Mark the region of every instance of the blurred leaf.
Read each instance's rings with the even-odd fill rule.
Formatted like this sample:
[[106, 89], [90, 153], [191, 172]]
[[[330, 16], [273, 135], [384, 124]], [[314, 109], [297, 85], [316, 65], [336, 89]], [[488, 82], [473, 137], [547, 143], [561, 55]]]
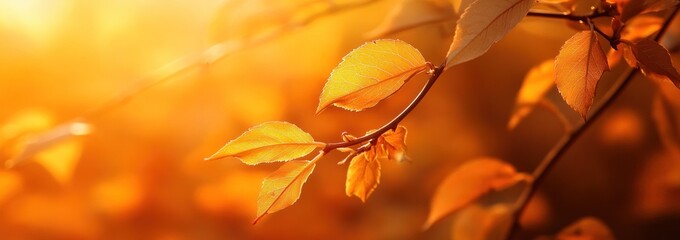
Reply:
[[621, 21], [625, 22], [640, 14], [654, 12], [662, 11], [677, 5], [679, 0], [617, 0], [616, 3], [620, 13], [621, 13]]
[[502, 38], [516, 25], [526, 16], [535, 1], [533, 0], [513, 0], [505, 1], [483, 0], [478, 0], [470, 5], [461, 16], [457, 23], [456, 30], [453, 41], [448, 51], [446, 64], [447, 68], [476, 58], [487, 52], [490, 47]]
[[407, 133], [407, 129], [403, 126], [398, 126], [395, 131], [389, 130], [381, 135], [378, 139], [378, 143], [376, 145], [378, 158], [385, 158], [394, 161], [399, 162], [403, 162], [408, 158], [405, 156], [406, 146], [405, 141]]
[[592, 105], [597, 84], [604, 72], [609, 70], [606, 56], [599, 44], [597, 34], [593, 31], [583, 31], [576, 34], [565, 42], [555, 60], [555, 80], [557, 88], [569, 106], [581, 115], [585, 119], [589, 109]]
[[295, 160], [283, 164], [283, 165], [264, 180], [258, 198], [258, 205], [257, 216], [254, 223], [260, 220], [265, 214], [273, 213], [288, 207], [295, 203], [301, 195], [302, 187], [315, 168], [315, 161]]
[[452, 229], [452, 240], [501, 240], [506, 239], [507, 235], [512, 226], [513, 221], [512, 208], [507, 204], [495, 204], [491, 206], [482, 206], [477, 204], [473, 204], [462, 209], [454, 221]]
[[365, 35], [369, 38], [377, 38], [396, 33], [428, 24], [439, 23], [455, 19], [455, 16], [453, 10], [448, 0], [401, 0], [391, 11], [382, 23]]
[[633, 53], [643, 73], [649, 78], [660, 81], [672, 81], [680, 89], [680, 74], [674, 67], [669, 52], [657, 42], [649, 39], [642, 39], [631, 46]]
[[664, 19], [660, 17], [656, 16], [639, 16], [632, 19], [627, 23], [626, 23], [625, 27], [621, 33], [621, 38], [630, 41], [636, 41], [636, 40], [648, 37], [657, 32], [661, 27], [663, 23]]
[[388, 97], [401, 88], [403, 84], [415, 75], [428, 69], [427, 63], [418, 50], [407, 43], [399, 40], [389, 40], [385, 39], [368, 42], [346, 55], [343, 60], [332, 72], [321, 94], [319, 104], [316, 112], [319, 113], [329, 106], [334, 105], [352, 111], [358, 111], [375, 106], [380, 101]]
[[680, 90], [670, 84], [670, 82], [659, 82], [658, 84], [659, 90], [652, 104], [652, 116], [655, 122], [658, 134], [663, 143], [669, 148], [675, 148], [680, 146]]
[[508, 123], [508, 129], [514, 129], [522, 119], [529, 115], [534, 108], [544, 97], [548, 91], [554, 87], [554, 60], [550, 59], [543, 62], [539, 65], [532, 68], [525, 77], [516, 99], [515, 108], [511, 117]]
[[592, 217], [586, 217], [579, 220], [560, 231], [556, 238], [558, 240], [613, 240], [615, 239], [610, 229], [604, 222], [599, 219]]
[[347, 177], [345, 187], [346, 196], [357, 196], [362, 202], [366, 202], [366, 200], [377, 187], [380, 182], [381, 168], [380, 162], [376, 157], [376, 153], [374, 148], [372, 148], [354, 157], [351, 161], [347, 171]]
[[0, 170], [0, 206], [5, 203], [5, 201], [12, 197], [20, 191], [23, 185], [23, 180], [21, 176], [17, 173], [8, 171], [4, 171]]
[[438, 187], [433, 197], [428, 218], [424, 226], [425, 229], [429, 228], [432, 224], [444, 217], [465, 207], [482, 196], [492, 191], [497, 191], [513, 185], [521, 181], [529, 181], [533, 178], [526, 174], [516, 172], [514, 167], [500, 160], [492, 158], [482, 158], [469, 161], [465, 163], [446, 177]]
[[239, 159], [244, 163], [250, 165], [255, 165], [261, 163], [266, 163], [284, 161], [289, 161], [306, 155], [318, 147], [323, 147], [323, 143], [315, 142], [311, 135], [298, 128], [296, 125], [285, 122], [272, 121], [261, 124], [251, 128], [240, 136], [229, 142], [218, 151], [206, 160], [210, 160], [228, 157], [234, 157]]

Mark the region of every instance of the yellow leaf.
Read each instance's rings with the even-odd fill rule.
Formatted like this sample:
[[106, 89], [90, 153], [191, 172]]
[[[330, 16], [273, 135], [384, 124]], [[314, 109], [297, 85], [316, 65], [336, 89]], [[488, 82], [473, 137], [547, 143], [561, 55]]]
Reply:
[[315, 168], [315, 161], [295, 160], [283, 164], [283, 165], [264, 180], [258, 198], [258, 204], [257, 217], [254, 221], [254, 224], [261, 219], [265, 214], [273, 213], [288, 207], [295, 203], [301, 194], [302, 187]]
[[680, 89], [680, 74], [674, 67], [669, 52], [665, 48], [655, 41], [648, 39], [642, 39], [631, 46], [633, 53], [642, 71], [648, 78], [661, 81], [672, 81]]
[[347, 196], [356, 196], [364, 202], [377, 187], [380, 181], [381, 169], [380, 163], [376, 157], [375, 150], [372, 148], [367, 151], [355, 156], [351, 161], [348, 169], [345, 190]]
[[376, 150], [379, 158], [385, 158], [394, 161], [399, 162], [404, 162], [407, 158], [405, 154], [406, 148], [405, 140], [407, 133], [407, 129], [403, 126], [398, 126], [395, 131], [389, 130], [380, 136], [376, 145]]
[[502, 38], [517, 24], [524, 18], [534, 4], [535, 0], [505, 0], [501, 1], [477, 1], [473, 3], [467, 8], [458, 21], [454, 38], [447, 55], [447, 68], [476, 58], [485, 53], [491, 46]]
[[478, 204], [474, 204], [462, 209], [454, 221], [452, 229], [452, 239], [457, 240], [499, 240], [506, 239], [506, 236], [511, 228], [513, 221], [513, 216], [510, 206], [506, 204], [495, 204], [491, 206], [482, 206]]
[[482, 158], [467, 162], [447, 176], [437, 189], [433, 197], [428, 218], [424, 226], [425, 229], [429, 228], [432, 224], [444, 217], [457, 211], [467, 206], [474, 201], [489, 192], [504, 189], [517, 183], [524, 180], [530, 181], [531, 177], [523, 173], [517, 173], [513, 166], [494, 158]]
[[531, 69], [525, 77], [516, 99], [515, 109], [508, 124], [508, 129], [514, 129], [520, 121], [528, 115], [539, 102], [543, 99], [546, 94], [554, 85], [554, 60], [547, 60], [539, 65]]
[[585, 217], [574, 223], [564, 229], [560, 231], [556, 238], [558, 240], [613, 240], [615, 239], [611, 231], [606, 224], [599, 219], [591, 217]]
[[41, 165], [58, 181], [64, 184], [69, 182], [76, 165], [80, 157], [82, 149], [82, 141], [73, 137], [87, 135], [92, 131], [91, 125], [83, 122], [75, 121], [52, 127], [53, 120], [50, 115], [43, 111], [35, 110], [31, 110], [19, 114], [12, 119], [0, 129], [0, 144], [6, 158], [5, 166], [11, 167], [29, 160], [34, 160]]
[[228, 157], [234, 157], [239, 159], [244, 163], [250, 165], [255, 165], [261, 163], [266, 163], [284, 161], [289, 161], [307, 155], [317, 147], [323, 147], [323, 143], [315, 142], [311, 135], [303, 131], [293, 124], [285, 122], [272, 121], [261, 124], [250, 129], [237, 138], [229, 142], [218, 151], [206, 160], [218, 159]]
[[565, 42], [555, 60], [555, 80], [557, 88], [569, 106], [581, 115], [585, 119], [588, 111], [592, 104], [595, 94], [597, 84], [604, 72], [609, 70], [606, 56], [599, 44], [597, 34], [593, 31], [583, 31], [576, 34]]
[[455, 16], [449, 0], [401, 0], [397, 6], [393, 8], [383, 22], [367, 34], [365, 35], [370, 38], [375, 38], [403, 31], [428, 24], [441, 23], [446, 21], [453, 20]]
[[358, 111], [375, 106], [380, 101], [388, 97], [400, 89], [403, 84], [415, 75], [428, 69], [428, 64], [418, 50], [403, 41], [397, 40], [376, 40], [365, 44], [354, 50], [344, 57], [342, 62], [333, 70], [322, 92], [317, 110], [317, 114], [331, 105], [354, 111]]

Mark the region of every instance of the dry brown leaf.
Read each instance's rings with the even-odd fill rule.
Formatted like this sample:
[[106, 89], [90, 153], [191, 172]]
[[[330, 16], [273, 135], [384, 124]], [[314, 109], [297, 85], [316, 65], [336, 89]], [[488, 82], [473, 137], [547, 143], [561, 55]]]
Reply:
[[502, 38], [517, 24], [525, 17], [535, 2], [534, 0], [507, 0], [503, 1], [477, 1], [471, 4], [461, 16], [457, 23], [456, 30], [453, 41], [448, 51], [446, 64], [447, 68], [477, 58], [486, 52], [491, 46]]
[[346, 196], [357, 196], [362, 202], [366, 202], [367, 199], [376, 188], [380, 182], [381, 168], [380, 162], [376, 157], [375, 149], [371, 148], [371, 149], [356, 156], [351, 161], [347, 173], [347, 177], [345, 187]]
[[257, 216], [253, 223], [257, 223], [264, 215], [276, 212], [288, 207], [295, 203], [301, 195], [302, 187], [315, 168], [315, 161], [295, 160], [283, 164], [283, 165], [264, 180], [258, 197], [257, 206], [258, 204]]
[[443, 182], [439, 185], [433, 197], [427, 221], [424, 225], [424, 229], [428, 228], [434, 223], [442, 218], [463, 208], [482, 196], [489, 192], [504, 189], [517, 183], [524, 180], [531, 180], [530, 176], [526, 174], [516, 172], [514, 167], [500, 160], [492, 158], [480, 158], [465, 163], [446, 177]]
[[446, 22], [456, 18], [449, 0], [403, 0], [395, 7], [394, 7], [382, 23], [365, 35], [369, 38], [377, 38], [396, 33], [417, 27], [429, 24]]
[[511, 207], [507, 204], [497, 204], [490, 206], [482, 206], [478, 204], [474, 204], [462, 209], [454, 221], [452, 229], [452, 239], [457, 240], [501, 240], [506, 239], [506, 235], [509, 234], [513, 221], [513, 217]]
[[581, 115], [585, 119], [588, 111], [592, 104], [595, 94], [597, 84], [604, 72], [609, 70], [606, 56], [599, 44], [597, 34], [593, 31], [583, 31], [576, 34], [571, 38], [565, 42], [555, 60], [555, 80], [557, 88], [569, 106]]
[[407, 158], [405, 154], [406, 150], [406, 146], [405, 141], [407, 133], [407, 129], [403, 126], [398, 126], [395, 131], [389, 130], [381, 135], [378, 140], [376, 147], [377, 154], [379, 158], [385, 158], [392, 161], [401, 162], [405, 161]]
[[572, 224], [560, 231], [556, 238], [558, 240], [613, 240], [615, 239], [610, 229], [604, 222], [599, 219], [592, 217], [585, 217]]
[[317, 114], [332, 105], [353, 111], [358, 111], [375, 106], [380, 101], [390, 96], [402, 87], [404, 83], [415, 75], [428, 69], [428, 64], [418, 50], [407, 43], [399, 40], [390, 40], [384, 39], [366, 43], [345, 56], [342, 61], [332, 72], [321, 94]]
[[508, 129], [514, 129], [519, 123], [523, 119], [530, 114], [530, 113], [539, 102], [543, 99], [546, 94], [554, 85], [554, 60], [550, 59], [545, 61], [531, 69], [525, 77], [516, 100], [515, 108], [508, 124]]
[[251, 128], [235, 139], [230, 141], [218, 151], [205, 160], [210, 160], [228, 157], [234, 157], [239, 159], [244, 163], [250, 165], [255, 165], [261, 163], [288, 161], [305, 156], [318, 147], [323, 147], [324, 143], [315, 142], [311, 135], [305, 132], [293, 124], [285, 122], [274, 121], [267, 122]]
[[650, 39], [642, 39], [631, 46], [633, 53], [643, 73], [649, 78], [660, 81], [664, 81], [668, 80], [674, 83], [680, 89], [680, 74], [674, 67], [669, 52], [657, 42]]

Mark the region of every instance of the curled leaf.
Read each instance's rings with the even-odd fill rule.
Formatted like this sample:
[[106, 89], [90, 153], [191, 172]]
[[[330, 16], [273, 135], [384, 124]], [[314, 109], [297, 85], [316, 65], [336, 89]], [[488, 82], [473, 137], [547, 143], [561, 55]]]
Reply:
[[555, 79], [557, 88], [569, 106], [581, 115], [585, 119], [588, 111], [593, 103], [597, 84], [604, 72], [609, 70], [606, 56], [599, 44], [598, 37], [594, 31], [583, 31], [576, 34], [565, 42], [555, 60]]
[[604, 222], [599, 219], [592, 217], [585, 217], [573, 223], [564, 229], [560, 231], [556, 238], [558, 240], [613, 240], [615, 239], [610, 229]]
[[525, 77], [516, 100], [515, 108], [508, 124], [508, 129], [514, 129], [522, 119], [529, 115], [534, 108], [544, 97], [549, 90], [554, 87], [554, 61], [551, 59], [543, 62], [539, 65], [531, 69]]
[[391, 11], [383, 22], [370, 32], [366, 34], [369, 38], [376, 38], [396, 33], [417, 27], [429, 24], [446, 22], [454, 19], [454, 13], [450, 3], [448, 0], [403, 0], [395, 7]]
[[345, 56], [342, 61], [332, 72], [321, 94], [319, 104], [316, 112], [319, 113], [329, 106], [334, 105], [352, 111], [358, 111], [375, 106], [380, 101], [390, 96], [402, 87], [404, 83], [415, 75], [428, 69], [428, 64], [418, 50], [403, 41], [397, 40], [377, 40], [366, 43]]
[[500, 160], [491, 158], [483, 158], [474, 160], [465, 163], [446, 177], [443, 182], [439, 185], [433, 197], [427, 221], [422, 228], [427, 229], [434, 223], [442, 218], [463, 208], [487, 193], [504, 189], [521, 181], [529, 181], [533, 178], [526, 174], [516, 172], [514, 167]]
[[680, 89], [680, 74], [674, 67], [669, 52], [657, 42], [649, 39], [644, 39], [635, 43], [632, 47], [632, 51], [642, 71], [646, 76], [655, 80], [664, 81], [671, 81]]
[[323, 143], [315, 142], [311, 135], [305, 132], [292, 123], [274, 121], [267, 122], [251, 128], [240, 136], [229, 142], [218, 151], [206, 160], [218, 159], [228, 157], [234, 157], [240, 159], [244, 164], [255, 165], [261, 163], [266, 163], [284, 161], [289, 161], [306, 155], [318, 147], [323, 147]]
[[381, 135], [378, 139], [378, 143], [376, 144], [377, 152], [379, 158], [385, 158], [393, 161], [400, 162], [404, 162], [407, 158], [405, 154], [406, 148], [405, 140], [407, 133], [407, 129], [403, 126], [399, 126], [394, 130], [389, 130]]
[[283, 164], [283, 165], [264, 180], [257, 201], [258, 208], [257, 213], [257, 217], [254, 221], [254, 224], [267, 214], [276, 212], [288, 207], [295, 203], [301, 195], [302, 187], [315, 168], [315, 161], [295, 160]]
[[366, 200], [377, 187], [380, 182], [381, 168], [380, 163], [375, 154], [375, 149], [371, 149], [352, 158], [347, 173], [345, 189], [347, 196], [357, 196], [362, 202], [366, 202]]
[[453, 41], [448, 51], [446, 64], [447, 68], [477, 58], [486, 52], [495, 43], [503, 37], [517, 24], [526, 16], [535, 1], [533, 0], [515, 0], [487, 1], [481, 0], [475, 2], [470, 5], [461, 16], [457, 23], [456, 30]]

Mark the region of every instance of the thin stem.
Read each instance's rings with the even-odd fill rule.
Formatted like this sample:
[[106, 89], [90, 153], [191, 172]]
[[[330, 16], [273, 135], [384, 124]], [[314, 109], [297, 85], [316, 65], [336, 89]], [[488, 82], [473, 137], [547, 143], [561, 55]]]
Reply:
[[358, 138], [347, 141], [333, 143], [329, 143], [324, 147], [323, 151], [326, 153], [338, 148], [347, 147], [359, 144], [368, 141], [374, 140], [390, 129], [395, 129], [402, 120], [418, 105], [431, 88], [442, 73], [445, 67], [445, 62], [439, 66], [434, 68], [434, 70], [431, 75], [422, 89], [410, 104], [399, 114], [393, 119], [389, 122], [377, 130], [371, 133]]
[[528, 16], [545, 18], [560, 19], [582, 22], [586, 22], [588, 19], [592, 19], [601, 17], [610, 16], [615, 9], [615, 8], [608, 7], [608, 8], [602, 10], [596, 11], [590, 14], [581, 16], [577, 15], [573, 15], [569, 13], [561, 14], [563, 13], [552, 13], [534, 12], [530, 12], [526, 15]]
[[[513, 226], [510, 232], [507, 236], [507, 239], [512, 239], [513, 235], [519, 230], [518, 220], [519, 216], [523, 213], [527, 206], [530, 199], [536, 192], [539, 186], [544, 182], [547, 175], [554, 167], [559, 160], [567, 151], [592, 125], [613, 102], [614, 99], [618, 98], [626, 87], [634, 77], [638, 69], [628, 68], [621, 78], [603, 98], [602, 102], [592, 109], [592, 113], [589, 119], [575, 127], [573, 131], [563, 137], [547, 154], [541, 162], [536, 168], [532, 174], [534, 180], [532, 184], [527, 187], [517, 200], [513, 218]], [[677, 14], [680, 8], [676, 7], [670, 15], [665, 21], [654, 40], [659, 41], [662, 36], [667, 30], [671, 22]]]

